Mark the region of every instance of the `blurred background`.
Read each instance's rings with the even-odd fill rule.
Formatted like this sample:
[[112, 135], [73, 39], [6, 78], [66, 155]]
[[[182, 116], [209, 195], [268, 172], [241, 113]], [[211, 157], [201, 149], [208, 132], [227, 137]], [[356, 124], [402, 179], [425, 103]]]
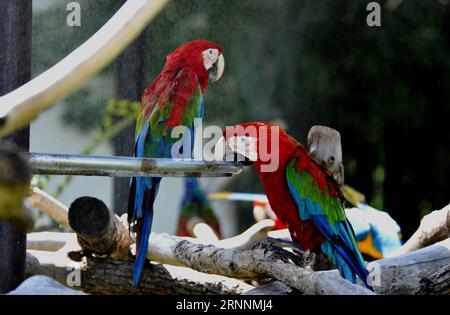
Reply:
[[[317, 124], [330, 126], [340, 131], [342, 139], [346, 182], [364, 194], [368, 203], [376, 208], [385, 210], [399, 223], [405, 240], [415, 231], [422, 216], [433, 210], [442, 208], [449, 202], [450, 170], [450, 0], [399, 0], [381, 1], [381, 27], [370, 27], [366, 24], [368, 0], [173, 0], [134, 44], [115, 62], [63, 102], [41, 115], [31, 126], [31, 152], [92, 153], [98, 155], [131, 155], [134, 141], [134, 123], [107, 134], [132, 112], [133, 104], [116, 100], [137, 101], [145, 88], [162, 68], [167, 54], [184, 42], [199, 38], [211, 40], [223, 46], [226, 66], [223, 78], [208, 88], [205, 97], [205, 123], [223, 126], [245, 121], [263, 120], [281, 122], [289, 133], [305, 144], [309, 127]], [[85, 41], [109, 19], [124, 1], [113, 0], [77, 1], [81, 7], [81, 27], [68, 27], [67, 22], [66, 0], [33, 0], [33, 17], [32, 72], [34, 77], [56, 63]], [[54, 176], [44, 180], [47, 191], [55, 194], [68, 205], [79, 196], [88, 195], [98, 197], [119, 213], [126, 212], [129, 179], [78, 177], [69, 182], [64, 177]], [[175, 233], [183, 190], [183, 180], [170, 178], [163, 181], [156, 206], [154, 230]], [[231, 236], [248, 227], [253, 221], [251, 204], [214, 201], [212, 206], [220, 221], [223, 237]], [[206, 191], [225, 190], [256, 193], [264, 192], [254, 172], [250, 170], [231, 179], [203, 179], [199, 181]]]

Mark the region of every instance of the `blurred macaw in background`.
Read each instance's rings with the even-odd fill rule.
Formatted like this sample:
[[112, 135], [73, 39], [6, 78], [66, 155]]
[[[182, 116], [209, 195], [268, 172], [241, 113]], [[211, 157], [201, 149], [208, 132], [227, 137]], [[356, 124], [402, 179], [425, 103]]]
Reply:
[[[202, 118], [204, 110], [203, 95], [210, 81], [217, 81], [222, 75], [224, 68], [224, 60], [221, 47], [211, 42], [203, 40], [195, 40], [184, 44], [168, 55], [163, 70], [144, 92], [141, 101], [141, 108], [138, 112], [135, 139], [134, 157], [170, 158], [191, 156], [194, 136], [194, 118]], [[131, 178], [128, 209], [128, 220], [130, 224], [134, 224], [136, 235], [136, 258], [133, 279], [133, 287], [137, 286], [141, 276], [147, 251], [153, 215], [153, 206], [161, 179], [157, 177], [138, 177]], [[180, 140], [171, 137], [172, 130], [179, 125], [187, 127], [191, 133], [191, 137], [183, 138], [183, 145], [177, 152], [181, 156], [172, 156], [172, 146]], [[185, 146], [184, 141], [190, 144]]]
[[345, 185], [342, 190], [345, 199], [355, 207], [345, 209], [346, 213], [351, 222], [356, 234], [356, 238], [361, 252], [376, 259], [380, 259], [388, 255], [402, 246], [401, 235], [401, 229], [395, 220], [386, 212], [375, 209], [367, 204], [363, 195], [349, 186]]
[[[342, 277], [355, 283], [358, 276], [367, 288], [372, 288], [368, 283], [368, 272], [362, 256], [357, 246], [353, 230], [345, 215], [343, 204], [343, 198], [338, 184], [329, 171], [316, 163], [308, 153], [304, 146], [290, 136], [278, 126], [263, 122], [252, 122], [238, 125], [224, 130], [225, 143], [234, 153], [239, 154], [255, 162], [255, 168], [263, 185], [272, 209], [289, 230], [292, 240], [304, 250], [309, 250], [325, 257], [339, 270]], [[264, 172], [267, 161], [263, 163], [262, 154], [275, 151], [278, 145], [278, 167]], [[274, 144], [272, 136], [277, 137]]]
[[185, 177], [184, 180], [184, 186], [185, 190], [180, 209], [180, 214], [178, 222], [178, 230], [177, 234], [180, 236], [185, 236], [194, 237], [193, 230], [197, 223], [204, 223], [211, 227], [218, 239], [222, 238], [221, 230], [219, 221], [213, 211], [206, 195], [196, 178]]

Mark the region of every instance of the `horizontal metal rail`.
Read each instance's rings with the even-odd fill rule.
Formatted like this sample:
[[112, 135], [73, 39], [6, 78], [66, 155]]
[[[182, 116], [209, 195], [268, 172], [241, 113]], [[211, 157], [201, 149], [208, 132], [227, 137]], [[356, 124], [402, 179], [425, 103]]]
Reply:
[[110, 157], [79, 155], [71, 155], [36, 153], [24, 153], [30, 164], [33, 173], [44, 175], [67, 175], [90, 176], [129, 177], [138, 177], [142, 176], [155, 177], [228, 177], [240, 173], [242, 169], [242, 165], [236, 162], [220, 161], [209, 162], [194, 160], [181, 160], [150, 158]]

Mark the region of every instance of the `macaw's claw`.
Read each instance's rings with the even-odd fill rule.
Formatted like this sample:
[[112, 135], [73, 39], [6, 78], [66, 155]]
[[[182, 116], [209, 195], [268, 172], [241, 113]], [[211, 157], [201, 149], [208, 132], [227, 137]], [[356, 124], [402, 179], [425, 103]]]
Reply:
[[[292, 261], [295, 264], [301, 267], [305, 267], [309, 265], [313, 261], [314, 255], [308, 251], [305, 252], [301, 246], [292, 242], [280, 239], [273, 238], [267, 237], [253, 247], [253, 249], [264, 249], [264, 253], [266, 254], [270, 251], [271, 256], [286, 262]], [[286, 247], [291, 248], [292, 252], [288, 250], [281, 248]]]

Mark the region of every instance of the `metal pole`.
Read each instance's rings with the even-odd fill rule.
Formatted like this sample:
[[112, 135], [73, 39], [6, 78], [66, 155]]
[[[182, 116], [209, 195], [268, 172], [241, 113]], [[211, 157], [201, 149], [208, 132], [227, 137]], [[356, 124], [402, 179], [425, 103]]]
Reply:
[[43, 153], [24, 153], [28, 158], [33, 174], [60, 175], [98, 176], [121, 177], [137, 177], [141, 176], [158, 177], [219, 177], [230, 176], [240, 173], [242, 169], [241, 164], [235, 162], [219, 161], [209, 162], [192, 160], [159, 159], [147, 158], [109, 157], [78, 155], [48, 154]]
[[[3, 95], [15, 89], [30, 80], [31, 74], [31, 42], [32, 0], [0, 0], [0, 95]], [[26, 236], [25, 233], [14, 228], [6, 221], [0, 221], [0, 293], [8, 292], [14, 289], [24, 280], [25, 273]], [[16, 132], [5, 139], [12, 142], [24, 150], [29, 151], [29, 126], [24, 129]]]

